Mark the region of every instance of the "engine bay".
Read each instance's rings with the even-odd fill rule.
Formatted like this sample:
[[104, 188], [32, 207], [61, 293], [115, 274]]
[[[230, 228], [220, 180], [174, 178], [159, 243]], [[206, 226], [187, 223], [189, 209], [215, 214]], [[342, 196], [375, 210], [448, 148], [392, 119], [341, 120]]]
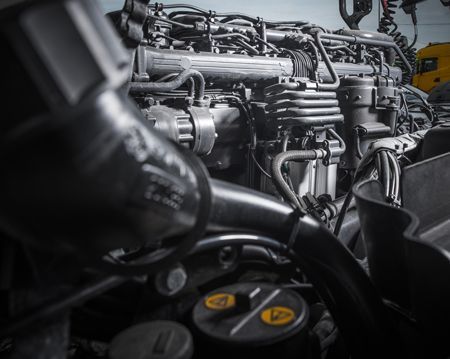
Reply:
[[355, 29], [327, 29], [307, 21], [274, 21], [251, 15], [203, 9], [193, 5], [153, 3], [143, 0], [126, 0], [123, 9], [103, 16], [93, 1], [67, 0], [15, 5], [0, 11], [2, 42], [5, 46], [4, 117], [0, 139], [0, 301], [0, 358], [246, 358], [254, 356], [289, 358], [447, 358], [450, 354], [450, 188], [450, 103], [438, 102], [410, 84], [414, 69], [413, 48], [390, 35], [388, 8], [378, 33]]

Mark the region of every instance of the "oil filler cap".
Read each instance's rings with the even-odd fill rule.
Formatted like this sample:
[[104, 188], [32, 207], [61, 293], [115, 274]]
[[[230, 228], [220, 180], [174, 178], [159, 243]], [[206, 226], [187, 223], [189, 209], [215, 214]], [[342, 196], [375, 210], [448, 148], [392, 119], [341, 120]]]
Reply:
[[132, 326], [121, 332], [112, 340], [109, 350], [109, 359], [191, 359], [193, 352], [193, 341], [189, 330], [179, 323], [168, 321], [152, 321]]
[[244, 346], [267, 346], [290, 338], [297, 334], [305, 328], [309, 317], [309, 311], [306, 303], [302, 297], [294, 291], [269, 283], [239, 283], [220, 288], [208, 294], [197, 303], [193, 311], [193, 323], [201, 333], [213, 341], [225, 344]]

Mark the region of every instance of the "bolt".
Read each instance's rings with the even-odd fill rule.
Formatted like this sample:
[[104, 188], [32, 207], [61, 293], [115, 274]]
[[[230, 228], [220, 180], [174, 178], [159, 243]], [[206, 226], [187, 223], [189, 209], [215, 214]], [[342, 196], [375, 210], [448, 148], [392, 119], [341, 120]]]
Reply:
[[169, 290], [170, 293], [174, 293], [178, 292], [186, 285], [187, 279], [188, 278], [186, 273], [184, 269], [180, 267], [178, 267], [169, 271], [167, 275], [166, 281], [166, 285]]
[[219, 261], [222, 265], [225, 268], [230, 267], [235, 261], [237, 257], [237, 253], [235, 249], [232, 247], [224, 247], [219, 253]]
[[155, 286], [158, 292], [163, 295], [167, 296], [171, 296], [181, 291], [186, 285], [188, 278], [187, 272], [184, 267], [180, 264], [179, 264], [169, 269], [158, 273], [155, 278]]
[[185, 100], [185, 104], [189, 107], [193, 105], [194, 103], [194, 99], [190, 97], [186, 97]]

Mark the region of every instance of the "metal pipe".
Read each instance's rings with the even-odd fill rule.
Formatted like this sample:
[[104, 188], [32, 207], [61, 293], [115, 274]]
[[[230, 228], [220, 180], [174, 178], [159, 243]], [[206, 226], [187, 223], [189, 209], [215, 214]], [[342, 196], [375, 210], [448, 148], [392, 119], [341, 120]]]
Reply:
[[326, 90], [332, 91], [337, 89], [340, 85], [340, 81], [338, 76], [334, 68], [322, 43], [321, 38], [324, 34], [321, 34], [318, 30], [315, 35], [316, 44], [324, 62], [325, 62], [327, 68], [332, 78], [333, 83], [318, 83], [318, 89], [328, 91]]
[[334, 129], [330, 128], [326, 130], [331, 136], [332, 137], [339, 142], [339, 151], [336, 151], [335, 154], [340, 156], [342, 154], [346, 151], [346, 146], [345, 142], [338, 134]]

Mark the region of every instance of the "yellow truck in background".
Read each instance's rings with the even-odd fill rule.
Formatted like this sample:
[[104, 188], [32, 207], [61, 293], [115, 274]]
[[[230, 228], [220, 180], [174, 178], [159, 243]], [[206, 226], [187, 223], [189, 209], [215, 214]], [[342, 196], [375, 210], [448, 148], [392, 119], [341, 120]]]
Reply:
[[450, 81], [450, 42], [445, 43], [431, 43], [426, 47], [421, 49], [417, 52], [416, 73], [413, 79], [413, 85], [426, 92], [430, 92], [433, 88], [442, 83]]

